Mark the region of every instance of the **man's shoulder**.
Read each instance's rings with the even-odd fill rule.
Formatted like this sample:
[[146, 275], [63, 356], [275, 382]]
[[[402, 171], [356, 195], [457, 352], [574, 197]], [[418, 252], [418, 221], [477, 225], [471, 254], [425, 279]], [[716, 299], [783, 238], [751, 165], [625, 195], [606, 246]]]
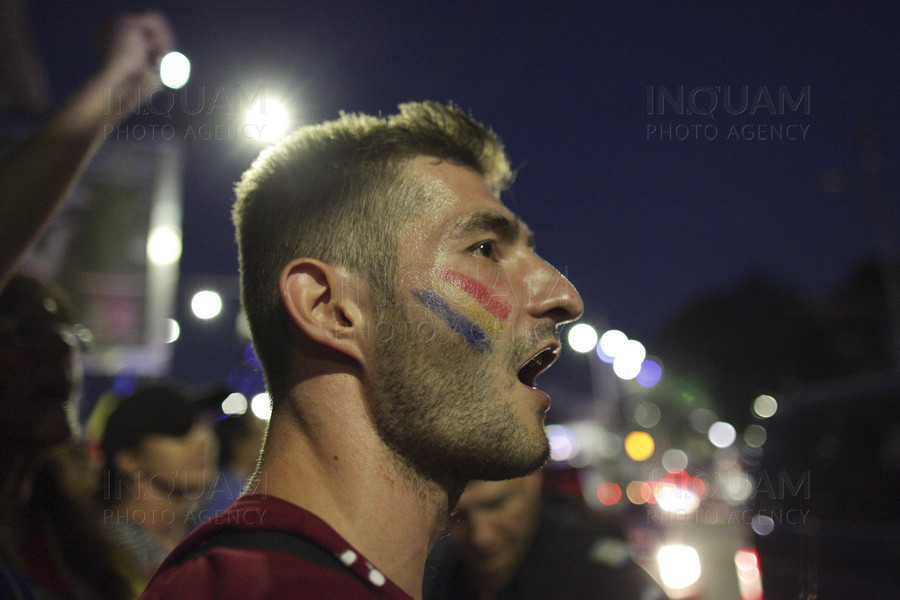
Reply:
[[342, 598], [376, 599], [381, 597], [351, 574], [329, 569], [305, 559], [270, 550], [225, 548], [212, 550], [205, 556], [193, 559], [181, 565], [162, 570], [157, 573], [142, 596], [143, 600], [179, 598], [183, 600], [216, 598], [226, 600], [275, 598], [312, 600]]
[[363, 558], [331, 528], [312, 513], [278, 498], [259, 496], [247, 496], [238, 500], [231, 509], [199, 527], [173, 551], [156, 573], [142, 596], [144, 600], [176, 598], [220, 598], [224, 599], [301, 598], [313, 600], [331, 598], [389, 599], [409, 598]]

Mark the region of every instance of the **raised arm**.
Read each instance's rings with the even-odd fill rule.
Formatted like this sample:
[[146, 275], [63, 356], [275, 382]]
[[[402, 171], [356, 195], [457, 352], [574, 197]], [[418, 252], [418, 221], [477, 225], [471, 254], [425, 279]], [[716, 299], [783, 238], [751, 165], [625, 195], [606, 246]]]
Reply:
[[159, 85], [159, 61], [173, 46], [172, 34], [166, 19], [158, 13], [143, 13], [118, 18], [111, 27], [103, 68], [79, 89], [72, 98], [29, 138], [0, 160], [0, 289], [14, 271], [21, 259], [61, 208], [85, 167], [103, 142], [105, 132], [127, 118]]

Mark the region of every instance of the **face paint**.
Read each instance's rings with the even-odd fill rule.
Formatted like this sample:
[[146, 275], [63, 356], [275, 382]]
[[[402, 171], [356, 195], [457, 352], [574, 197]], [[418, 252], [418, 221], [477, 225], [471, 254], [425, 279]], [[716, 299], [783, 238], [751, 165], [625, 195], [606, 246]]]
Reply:
[[488, 287], [476, 280], [452, 270], [444, 269], [434, 281], [434, 289], [419, 290], [412, 292], [422, 303], [452, 329], [463, 337], [472, 347], [480, 352], [490, 351], [491, 347], [491, 339], [497, 337], [502, 331], [502, 324], [508, 317], [511, 311], [510, 304], [497, 297]]

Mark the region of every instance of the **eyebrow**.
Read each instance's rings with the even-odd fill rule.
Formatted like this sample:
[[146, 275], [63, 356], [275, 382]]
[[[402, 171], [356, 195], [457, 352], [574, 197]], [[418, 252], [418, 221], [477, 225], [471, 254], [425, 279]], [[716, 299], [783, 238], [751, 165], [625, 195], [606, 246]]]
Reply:
[[534, 234], [526, 224], [518, 219], [511, 219], [501, 213], [489, 211], [485, 211], [472, 214], [457, 224], [455, 228], [457, 236], [463, 237], [482, 232], [490, 232], [497, 236], [502, 242], [511, 244], [523, 238], [528, 247], [534, 249], [535, 245]]

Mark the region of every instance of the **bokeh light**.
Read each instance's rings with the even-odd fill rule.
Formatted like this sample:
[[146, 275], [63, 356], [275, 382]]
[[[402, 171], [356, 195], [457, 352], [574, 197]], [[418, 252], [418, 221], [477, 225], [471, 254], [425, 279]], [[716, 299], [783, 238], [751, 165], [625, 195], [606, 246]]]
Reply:
[[268, 393], [263, 392], [254, 396], [251, 401], [250, 407], [253, 414], [258, 418], [265, 421], [269, 420], [271, 416], [271, 401]]
[[290, 126], [291, 120], [289, 112], [284, 104], [272, 98], [265, 97], [249, 106], [244, 118], [244, 131], [253, 131], [261, 142], [275, 142], [286, 134]]
[[546, 427], [546, 431], [551, 449], [551, 459], [558, 462], [566, 461], [572, 457], [575, 451], [572, 434], [566, 426], [553, 424]]
[[702, 498], [706, 492], [706, 485], [703, 479], [699, 477], [694, 477], [690, 479], [690, 487], [696, 494]]
[[736, 430], [731, 424], [721, 421], [717, 421], [710, 426], [707, 433], [710, 443], [719, 448], [726, 448], [732, 445], [736, 439]]
[[740, 572], [747, 572], [758, 569], [758, 559], [754, 551], [742, 549], [736, 552], [735, 557], [735, 564], [739, 571]]
[[687, 467], [689, 462], [687, 454], [683, 451], [679, 449], [668, 449], [662, 456], [662, 465], [668, 472], [673, 473], [684, 471]]
[[196, 317], [205, 320], [213, 318], [219, 315], [222, 309], [223, 303], [220, 295], [214, 291], [208, 290], [198, 291], [192, 298], [191, 303], [192, 311]]
[[689, 513], [695, 511], [700, 505], [701, 498], [691, 489], [679, 486], [672, 483], [662, 482], [657, 488], [655, 496], [658, 504], [661, 510], [671, 513]]
[[775, 523], [771, 516], [764, 515], [756, 515], [751, 520], [751, 527], [756, 534], [763, 536], [771, 534], [774, 531]]
[[737, 573], [740, 592], [742, 600], [763, 600], [761, 576], [758, 557], [754, 549], [746, 548], [741, 548], [735, 554], [735, 564]]
[[628, 340], [621, 345], [613, 363], [613, 370], [618, 377], [625, 380], [630, 380], [635, 378], [640, 372], [642, 363], [646, 357], [646, 351], [643, 345], [639, 342], [635, 340]]
[[640, 364], [618, 357], [613, 361], [613, 371], [620, 379], [627, 380], [631, 380], [636, 377], [640, 370]]
[[751, 497], [754, 490], [754, 482], [748, 474], [738, 467], [734, 467], [729, 469], [721, 469], [717, 477], [718, 484], [717, 487], [724, 499], [730, 504], [735, 505], [739, 505]]
[[611, 365], [615, 358], [620, 352], [622, 347], [628, 340], [627, 336], [622, 331], [616, 330], [607, 330], [600, 338], [597, 347], [598, 357], [603, 361]]
[[184, 54], [174, 51], [166, 54], [161, 60], [159, 70], [160, 80], [166, 86], [173, 89], [178, 89], [184, 86], [188, 81], [190, 77], [191, 65], [190, 61]]
[[642, 362], [640, 370], [635, 379], [641, 386], [649, 388], [655, 386], [660, 382], [662, 375], [662, 367], [655, 361], [651, 359], [647, 359]]
[[687, 587], [698, 581], [701, 575], [701, 567], [699, 555], [694, 547], [683, 545], [663, 545], [658, 551], [657, 556], [660, 572], [660, 577], [664, 585], [672, 589], [679, 590]]
[[777, 412], [778, 404], [774, 397], [767, 395], [760, 395], [755, 400], [753, 404], [753, 410], [754, 414], [761, 418], [768, 418], [773, 416]]
[[631, 459], [639, 462], [647, 460], [653, 455], [655, 448], [655, 443], [653, 438], [649, 433], [641, 431], [633, 431], [626, 436], [624, 446], [626, 453]]
[[166, 336], [164, 342], [168, 344], [176, 341], [180, 336], [180, 326], [177, 320], [171, 318], [167, 318], [165, 322], [166, 322]]
[[609, 356], [605, 354], [601, 347], [599, 341], [596, 347], [596, 353], [601, 362], [611, 365], [614, 361], [614, 357]]
[[620, 486], [613, 482], [604, 482], [597, 486], [597, 496], [602, 505], [611, 506], [616, 504], [622, 499], [622, 491]]
[[643, 481], [631, 481], [626, 487], [626, 496], [631, 503], [638, 505], [646, 503], [649, 498], [649, 486]]
[[581, 353], [586, 353], [592, 351], [596, 347], [598, 340], [598, 336], [596, 330], [591, 325], [582, 323], [575, 325], [569, 329], [567, 339], [570, 347], [575, 351]]
[[178, 261], [181, 255], [182, 249], [181, 231], [177, 228], [172, 226], [161, 226], [154, 229], [148, 237], [147, 244], [147, 256], [152, 263], [158, 265], [167, 265], [172, 264]]
[[646, 429], [650, 429], [658, 424], [661, 418], [661, 412], [659, 408], [655, 403], [646, 401], [641, 401], [634, 406], [633, 417], [635, 423]]
[[221, 409], [224, 415], [244, 415], [248, 409], [249, 404], [245, 396], [240, 393], [232, 393], [223, 400], [221, 404]]
[[758, 424], [750, 424], [745, 430], [743, 436], [744, 441], [749, 447], [754, 448], [762, 447], [765, 442], [767, 437], [767, 433], [765, 428]]

